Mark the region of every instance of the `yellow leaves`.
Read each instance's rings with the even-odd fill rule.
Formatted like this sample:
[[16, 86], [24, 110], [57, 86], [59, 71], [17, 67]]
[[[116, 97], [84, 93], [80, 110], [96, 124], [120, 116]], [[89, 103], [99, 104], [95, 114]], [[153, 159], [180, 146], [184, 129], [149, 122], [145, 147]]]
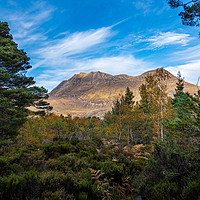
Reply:
[[[137, 144], [139, 145], [134, 145], [131, 150], [135, 159], [140, 158], [147, 160], [149, 159], [147, 158], [151, 155], [150, 154], [147, 150], [149, 147], [149, 146], [142, 144]], [[149, 151], [153, 151], [153, 150], [151, 147]]]
[[51, 114], [45, 117], [45, 123], [47, 123], [57, 121], [61, 118], [60, 117], [59, 115]]
[[122, 149], [126, 152], [127, 152], [131, 149], [127, 146], [126, 146]]
[[114, 127], [108, 126], [110, 127], [106, 127], [105, 129], [105, 133], [107, 137], [112, 136], [115, 130]]
[[100, 149], [98, 149], [96, 148], [97, 153], [100, 153]]
[[[70, 116], [67, 117], [66, 121], [63, 120], [65, 119], [61, 116], [55, 115], [56, 114], [51, 114], [44, 117], [34, 117], [29, 119], [20, 130], [20, 134], [17, 136], [17, 140], [18, 142], [21, 146], [26, 145], [33, 145], [38, 146], [53, 140], [57, 135], [57, 129], [55, 129], [51, 128], [50, 125], [56, 123], [58, 129], [61, 128], [63, 128], [64, 130], [65, 127], [59, 127], [59, 125], [64, 125], [66, 124], [66, 128], [65, 132], [70, 132], [72, 128], [73, 124], [72, 125], [72, 120]], [[70, 122], [68, 125], [68, 121]], [[56, 122], [61, 122], [59, 123]]]
[[90, 170], [92, 179], [96, 181], [95, 182], [103, 175], [106, 173], [102, 172], [100, 171], [102, 170], [95, 170], [91, 168], [88, 169]]
[[32, 118], [28, 120], [20, 130], [20, 134], [17, 137], [17, 139], [20, 145], [39, 145], [40, 143], [44, 138], [44, 129], [45, 131], [44, 120], [42, 118], [36, 117], [37, 118]]
[[197, 152], [199, 151], [199, 147], [194, 147], [194, 151]]
[[151, 127], [152, 130], [148, 132], [151, 134], [151, 138], [156, 135], [156, 139], [163, 139], [163, 127], [162, 123], [166, 117], [167, 116], [169, 115], [169, 109], [170, 111], [169, 104], [170, 99], [167, 95], [167, 84], [166, 80], [170, 77], [169, 76], [168, 72], [163, 69], [157, 69], [155, 73], [153, 74], [148, 74], [145, 78], [145, 83], [141, 85], [139, 89], [141, 97], [140, 104], [141, 107], [144, 112], [148, 121], [148, 123]]
[[92, 179], [95, 180], [95, 184], [97, 185], [97, 189], [101, 191], [102, 191], [103, 195], [104, 195], [103, 199], [110, 199], [111, 197], [110, 191], [111, 187], [110, 186], [109, 179], [105, 178], [104, 178], [100, 180], [100, 177], [104, 175], [105, 173], [101, 171], [103, 170], [95, 170], [91, 168], [88, 169], [90, 170]]

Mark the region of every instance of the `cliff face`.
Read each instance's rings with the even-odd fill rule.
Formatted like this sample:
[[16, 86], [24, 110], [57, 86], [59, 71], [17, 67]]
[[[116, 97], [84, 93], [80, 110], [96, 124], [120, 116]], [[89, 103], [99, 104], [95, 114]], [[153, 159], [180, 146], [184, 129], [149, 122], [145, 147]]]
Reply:
[[[50, 92], [48, 101], [54, 108], [53, 112], [65, 115], [69, 113], [74, 116], [86, 116], [84, 117], [92, 116], [96, 116], [101, 117], [109, 110], [111, 110], [112, 102], [118, 98], [120, 94], [124, 94], [127, 87], [129, 87], [135, 96], [134, 100], [137, 101], [140, 99], [139, 91], [139, 87], [144, 81], [147, 74], [156, 72], [154, 70], [143, 73], [142, 75], [136, 76], [120, 75], [112, 76], [112, 75], [100, 72], [82, 73], [76, 74], [68, 80], [63, 81], [54, 89]], [[175, 90], [177, 79], [176, 77], [169, 73], [169, 79], [167, 80], [168, 92], [169, 96], [172, 96]], [[195, 85], [185, 82], [185, 90], [192, 94], [198, 91]]]

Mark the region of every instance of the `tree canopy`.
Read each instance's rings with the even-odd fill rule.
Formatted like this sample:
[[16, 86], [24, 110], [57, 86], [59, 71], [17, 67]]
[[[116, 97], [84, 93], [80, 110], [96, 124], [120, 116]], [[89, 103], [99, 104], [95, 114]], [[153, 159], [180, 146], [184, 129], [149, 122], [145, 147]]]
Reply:
[[28, 107], [34, 106], [40, 110], [34, 113], [36, 114], [44, 114], [44, 109], [51, 109], [48, 103], [42, 99], [48, 98], [47, 92], [46, 88], [34, 86], [35, 82], [33, 77], [26, 77], [27, 70], [31, 68], [30, 59], [24, 50], [19, 50], [17, 44], [13, 41], [13, 37], [9, 32], [10, 30], [7, 22], [0, 22], [0, 135], [5, 134], [13, 134], [17, 132], [17, 131], [25, 121], [27, 117], [29, 112]]
[[186, 1], [174, 0], [169, 0], [168, 2], [171, 7], [174, 8], [183, 7], [184, 11], [182, 11], [179, 13], [179, 17], [180, 15], [182, 20], [183, 25], [195, 26], [199, 26], [200, 14], [200, 1], [198, 0], [193, 0], [185, 2]]

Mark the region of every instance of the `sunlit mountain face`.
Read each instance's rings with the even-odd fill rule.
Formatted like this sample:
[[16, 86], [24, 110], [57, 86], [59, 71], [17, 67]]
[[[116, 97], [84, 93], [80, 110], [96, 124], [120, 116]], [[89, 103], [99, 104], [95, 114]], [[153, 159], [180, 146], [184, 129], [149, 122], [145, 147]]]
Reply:
[[[104, 114], [110, 110], [111, 110], [113, 103], [118, 98], [125, 94], [126, 89], [128, 86], [133, 93], [135, 102], [140, 100], [139, 86], [145, 81], [145, 77], [149, 74], [154, 74], [156, 70], [151, 70], [137, 76], [129, 76], [125, 74], [117, 75], [114, 76], [100, 71], [87, 73], [81, 73], [73, 75], [70, 79], [63, 81], [49, 93], [50, 97], [47, 101], [54, 107], [53, 112], [59, 114], [65, 115], [70, 114], [73, 116], [90, 117], [95, 116], [103, 118]], [[168, 96], [172, 97], [175, 92], [176, 85], [177, 81], [176, 77], [167, 71], [169, 77], [166, 82], [168, 89]], [[195, 85], [185, 82], [185, 90], [193, 94], [197, 92], [197, 88]]]
[[180, 70], [185, 80], [196, 85], [198, 79], [200, 62], [199, 58], [200, 52], [200, 47], [198, 35], [199, 31], [198, 27], [183, 26], [179, 15], [180, 9], [171, 9], [165, 0], [160, 1], [154, 0], [104, 0], [100, 1], [90, 0], [85, 1], [79, 0], [56, 1], [48, 0], [45, 1], [41, 0], [37, 1], [9, 0], [8, 1], [0, 0], [0, 20], [8, 22], [15, 41], [19, 44], [19, 48], [24, 49], [31, 59], [31, 64], [33, 67], [27, 74], [35, 78], [37, 85], [46, 87], [50, 91], [63, 80], [69, 79], [73, 74], [82, 72], [87, 73], [93, 71], [102, 71], [111, 75], [124, 74], [132, 76], [136, 76], [146, 71], [162, 67], [166, 69], [174, 75]]

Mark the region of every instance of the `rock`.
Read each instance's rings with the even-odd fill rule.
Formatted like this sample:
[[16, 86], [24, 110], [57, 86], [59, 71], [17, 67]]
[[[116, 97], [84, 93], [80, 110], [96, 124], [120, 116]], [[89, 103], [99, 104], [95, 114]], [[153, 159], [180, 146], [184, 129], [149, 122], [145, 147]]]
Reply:
[[141, 196], [137, 196], [132, 199], [134, 200], [142, 200], [142, 197]]

